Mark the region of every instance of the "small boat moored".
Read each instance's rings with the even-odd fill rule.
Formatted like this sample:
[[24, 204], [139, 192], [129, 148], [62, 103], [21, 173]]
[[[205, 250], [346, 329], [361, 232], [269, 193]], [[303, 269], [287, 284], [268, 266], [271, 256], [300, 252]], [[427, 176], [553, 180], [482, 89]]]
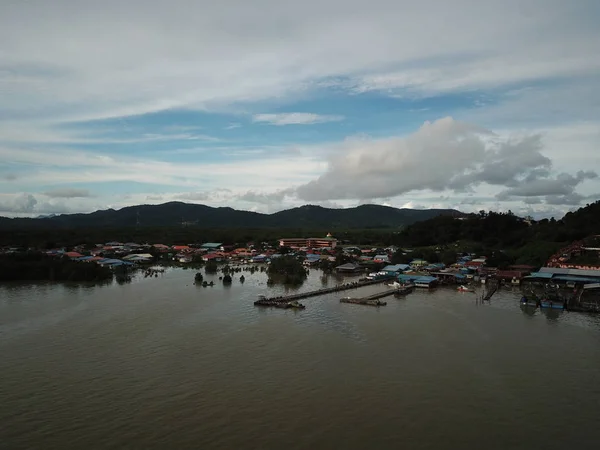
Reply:
[[540, 303], [540, 307], [544, 309], [551, 309], [564, 310], [565, 308], [564, 302], [555, 300], [542, 299]]
[[538, 304], [536, 299], [529, 298], [525, 296], [524, 296], [520, 299], [520, 303], [522, 307], [528, 307], [537, 308]]
[[475, 292], [474, 289], [472, 289], [466, 286], [462, 285], [457, 288], [457, 290], [460, 292], [471, 292], [471, 293]]

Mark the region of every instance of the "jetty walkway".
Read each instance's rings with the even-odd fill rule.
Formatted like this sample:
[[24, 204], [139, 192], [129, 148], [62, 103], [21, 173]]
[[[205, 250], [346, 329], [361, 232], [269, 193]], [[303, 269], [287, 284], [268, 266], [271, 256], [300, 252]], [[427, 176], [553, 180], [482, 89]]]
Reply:
[[494, 281], [488, 286], [486, 292], [484, 293], [482, 297], [482, 301], [487, 301], [491, 300], [491, 298], [496, 292], [499, 288], [500, 283], [498, 281]]
[[414, 290], [410, 287], [402, 287], [404, 288], [389, 289], [384, 291], [360, 298], [353, 298], [347, 297], [340, 299], [340, 303], [346, 303], [367, 305], [376, 306], [383, 306], [387, 305], [387, 302], [379, 300], [381, 298], [393, 295], [405, 295]]
[[[262, 299], [255, 302], [255, 305], [279, 303], [287, 303], [307, 298], [319, 296], [351, 289], [355, 289], [367, 286], [383, 283], [383, 282], [393, 280], [393, 276], [387, 277], [371, 280], [365, 280], [337, 285], [332, 287], [283, 296], [271, 297]], [[397, 290], [392, 289], [388, 295], [390, 295]]]

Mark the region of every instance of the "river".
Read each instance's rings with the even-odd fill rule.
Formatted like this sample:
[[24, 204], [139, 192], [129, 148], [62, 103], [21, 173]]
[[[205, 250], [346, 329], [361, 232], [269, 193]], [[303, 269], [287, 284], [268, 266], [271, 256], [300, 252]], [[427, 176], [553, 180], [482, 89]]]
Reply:
[[[600, 441], [598, 418], [600, 399], [600, 316], [563, 312], [521, 311], [518, 290], [503, 288], [487, 304], [479, 304], [477, 295], [440, 288], [431, 292], [418, 291], [403, 298], [388, 297], [386, 307], [339, 304], [340, 296], [374, 293], [386, 287], [375, 286], [303, 300], [306, 310], [261, 309], [252, 305], [258, 294], [283, 294], [284, 287], [267, 288], [265, 275], [244, 273], [247, 282], [240, 284], [237, 274], [231, 287], [225, 287], [215, 278], [216, 286], [204, 288], [193, 284], [194, 270], [170, 269], [157, 278], [135, 277], [131, 283], [94, 286], [54, 284], [0, 284], [0, 447], [8, 449], [414, 449], [597, 449]], [[309, 290], [342, 281], [331, 275], [326, 281], [315, 270], [300, 289]]]

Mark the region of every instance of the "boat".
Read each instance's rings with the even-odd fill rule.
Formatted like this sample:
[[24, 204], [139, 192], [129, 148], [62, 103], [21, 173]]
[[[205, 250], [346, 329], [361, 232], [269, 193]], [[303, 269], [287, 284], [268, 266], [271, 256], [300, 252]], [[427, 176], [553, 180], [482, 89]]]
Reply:
[[525, 296], [523, 296], [520, 301], [521, 306], [526, 307], [530, 307], [537, 308], [538, 304], [536, 299], [529, 298]]
[[540, 303], [540, 307], [544, 309], [553, 309], [564, 310], [565, 308], [564, 302], [555, 300], [543, 299]]
[[475, 292], [474, 289], [469, 288], [466, 286], [462, 285], [457, 288], [457, 290], [460, 292]]
[[377, 272], [373, 272], [368, 274], [366, 278], [369, 280], [376, 280], [384, 278], [389, 277], [388, 273], [386, 272], [381, 271]]
[[402, 287], [404, 286], [400, 283], [396, 281], [395, 281], [391, 283], [386, 284], [388, 285], [386, 286], [392, 287], [397, 289]]
[[305, 305], [302, 304], [297, 301], [292, 301], [287, 303], [287, 307], [289, 308], [300, 309], [305, 309]]

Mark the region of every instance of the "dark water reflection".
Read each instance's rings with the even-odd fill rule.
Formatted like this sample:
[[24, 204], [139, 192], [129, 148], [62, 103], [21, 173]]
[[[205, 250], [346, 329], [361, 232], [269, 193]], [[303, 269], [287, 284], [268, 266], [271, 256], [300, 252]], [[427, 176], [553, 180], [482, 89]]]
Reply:
[[[376, 308], [338, 303], [341, 295], [366, 295], [383, 289], [379, 286], [303, 300], [307, 308], [301, 311], [254, 308], [252, 303], [258, 294], [282, 295], [290, 290], [282, 286], [267, 288], [265, 274], [244, 272], [245, 284], [235, 275], [231, 286], [224, 288], [217, 276], [204, 276], [216, 286], [201, 288], [193, 284], [194, 271], [172, 270], [157, 278], [136, 277], [129, 283], [101, 287], [45, 284], [0, 286], [0, 415], [2, 448], [45, 449], [163, 448], [350, 449], [444, 448], [529, 449], [598, 448], [597, 410], [600, 400], [600, 316], [519, 308], [519, 291], [506, 288], [495, 294], [491, 303], [479, 304], [477, 295], [446, 290], [414, 293], [404, 298], [389, 297], [387, 307]], [[309, 280], [297, 289], [308, 290], [339, 282], [333, 275], [323, 279], [318, 271], [311, 271]]]

